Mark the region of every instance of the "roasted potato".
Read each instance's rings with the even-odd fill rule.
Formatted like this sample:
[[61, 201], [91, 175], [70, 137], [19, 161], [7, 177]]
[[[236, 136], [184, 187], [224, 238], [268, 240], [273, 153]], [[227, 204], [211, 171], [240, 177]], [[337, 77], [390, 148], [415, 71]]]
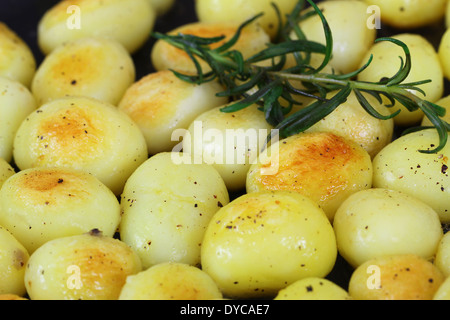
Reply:
[[274, 300], [351, 300], [351, 298], [346, 290], [328, 279], [316, 277], [309, 277], [296, 281], [285, 288], [279, 291]]

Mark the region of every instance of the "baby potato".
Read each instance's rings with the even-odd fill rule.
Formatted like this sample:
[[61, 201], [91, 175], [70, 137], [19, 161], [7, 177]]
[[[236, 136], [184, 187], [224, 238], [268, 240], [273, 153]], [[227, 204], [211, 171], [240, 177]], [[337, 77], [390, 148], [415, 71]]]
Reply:
[[[433, 102], [435, 102], [442, 98], [444, 91], [444, 76], [440, 61], [439, 56], [432, 44], [424, 37], [420, 34], [406, 33], [391, 36], [393, 38], [399, 40], [407, 45], [411, 53], [412, 67], [410, 72], [404, 83], [420, 81], [427, 79], [433, 81], [419, 86], [425, 92], [426, 98], [422, 93], [415, 91], [410, 91], [421, 98]], [[383, 41], [373, 45], [363, 60], [362, 64], [366, 63], [369, 59], [370, 55], [373, 54], [373, 60], [369, 67], [359, 74], [357, 79], [361, 81], [373, 81], [377, 82], [386, 77], [390, 78], [396, 74], [400, 67], [400, 61], [399, 56], [405, 59], [405, 55], [401, 47], [389, 41]], [[424, 115], [420, 109], [413, 112], [408, 111], [404, 106], [397, 102], [390, 110], [395, 113], [398, 109], [403, 110], [394, 119], [395, 124], [401, 126], [410, 126], [419, 124]], [[390, 102], [384, 99], [386, 104], [390, 104]]]
[[444, 33], [439, 44], [438, 49], [438, 55], [442, 68], [444, 76], [448, 81], [450, 78], [450, 61], [449, 57], [450, 53], [450, 29], [447, 29]]
[[450, 277], [450, 233], [447, 232], [441, 239], [441, 240], [438, 246], [436, 254], [434, 259], [434, 263], [441, 271], [446, 277]]
[[192, 84], [181, 80], [172, 72], [168, 70], [163, 70], [148, 75], [144, 77], [130, 87], [125, 94], [118, 106], [118, 108], [125, 112], [139, 127], [143, 133], [146, 140], [149, 153], [153, 155], [158, 153], [171, 151], [176, 145], [177, 141], [172, 138], [173, 133], [178, 129], [182, 129], [186, 130], [193, 120], [202, 113], [214, 107], [220, 106], [228, 102], [228, 98], [222, 98], [216, 97], [216, 93], [222, 91], [223, 87], [217, 82], [208, 82], [200, 85]]
[[296, 0], [197, 0], [195, 3], [196, 14], [200, 22], [226, 22], [231, 21], [239, 23], [239, 24], [263, 12], [263, 15], [256, 22], [273, 38], [275, 37], [278, 31], [278, 27], [279, 21], [277, 13], [273, 7], [272, 3], [276, 5], [280, 11], [282, 20], [284, 23], [286, 14], [290, 13], [294, 8], [298, 1]]
[[346, 199], [338, 209], [335, 216], [333, 225], [336, 236], [338, 249], [342, 257], [355, 268], [368, 260], [385, 255], [402, 254], [415, 254], [426, 259], [430, 259], [434, 257], [443, 234], [439, 216], [431, 207], [419, 200], [402, 192], [385, 189], [374, 188], [355, 193]]
[[150, 4], [154, 10], [158, 17], [163, 15], [169, 12], [173, 7], [175, 3], [175, 0], [147, 0]]
[[29, 46], [12, 30], [5, 24], [0, 21], [0, 76], [20, 83], [29, 88], [36, 71], [37, 64], [34, 56]]
[[32, 92], [36, 99], [39, 106], [56, 99], [68, 96], [85, 96], [94, 98], [117, 105], [127, 89], [135, 80], [135, 68], [132, 58], [122, 45], [113, 40], [97, 38], [84, 38], [74, 41], [65, 43], [54, 50], [47, 56], [37, 70], [31, 86]]
[[101, 230], [105, 235], [113, 236], [119, 225], [120, 219], [120, 205], [115, 195], [95, 177], [85, 172], [66, 168], [46, 168], [40, 167], [20, 171], [7, 180], [0, 191], [0, 224], [9, 230], [27, 249], [31, 253], [45, 243], [53, 239], [87, 232], [95, 228]]
[[192, 161], [198, 163], [203, 162], [209, 164], [216, 168], [224, 180], [228, 189], [232, 191], [239, 191], [245, 189], [246, 179], [247, 173], [251, 165], [256, 162], [258, 155], [263, 148], [267, 138], [273, 128], [266, 120], [263, 112], [259, 110], [257, 105], [253, 105], [233, 113], [225, 113], [220, 110], [225, 106], [216, 107], [201, 114], [192, 122], [183, 138], [182, 145], [183, 151], [191, 155]]
[[133, 121], [124, 113], [112, 105], [101, 101], [86, 97], [65, 97], [45, 104], [27, 117], [17, 131], [14, 141], [13, 155], [17, 165], [21, 170], [40, 166], [49, 167], [67, 167], [86, 171], [92, 174], [113, 191], [116, 195], [120, 195], [126, 180], [136, 168], [148, 158], [146, 142], [141, 131]]
[[[186, 52], [173, 46], [162, 40], [157, 40], [152, 48], [151, 55], [152, 66], [158, 71], [169, 69], [177, 71], [186, 74], [197, 74], [197, 70], [192, 60]], [[196, 22], [182, 25], [174, 29], [166, 34], [176, 35], [180, 33], [190, 35], [209, 38], [214, 37], [225, 36], [224, 40], [210, 47], [214, 48], [218, 47], [234, 36], [238, 29], [240, 24], [227, 21], [214, 21], [210, 22]], [[262, 28], [254, 24], [249, 24], [242, 31], [239, 40], [231, 49], [240, 51], [243, 54], [244, 58], [248, 58], [266, 48], [266, 45], [270, 42], [270, 38]], [[208, 64], [200, 58], [197, 59], [204, 73], [211, 70]]]
[[349, 295], [356, 300], [431, 300], [445, 279], [445, 278], [438, 268], [429, 261], [416, 255], [407, 254], [405, 255], [391, 255], [375, 258], [367, 261], [358, 267], [353, 273], [349, 282]]
[[217, 285], [207, 273], [196, 267], [187, 264], [167, 262], [155, 265], [137, 274], [128, 277], [119, 297], [119, 300], [211, 300], [222, 299], [223, 297]]
[[285, 288], [279, 291], [274, 300], [351, 300], [351, 298], [346, 290], [331, 281], [324, 278], [316, 277], [309, 277], [296, 281]]
[[[372, 158], [388, 144], [392, 141], [394, 130], [394, 119], [384, 120], [378, 119], [372, 116], [364, 110], [358, 101], [356, 96], [353, 92], [348, 98], [346, 102], [342, 103], [335, 111], [311, 127], [305, 132], [316, 132], [320, 131], [331, 132], [344, 137], [357, 143], [367, 151]], [[386, 116], [389, 115], [389, 111], [372, 96], [367, 95], [366, 98], [373, 107], [380, 113]], [[336, 94], [336, 92], [329, 93], [329, 99]]]
[[412, 29], [427, 26], [440, 21], [445, 15], [447, 0], [418, 1], [402, 0], [363, 0], [368, 6], [375, 5], [379, 7], [380, 17], [382, 22], [392, 27], [400, 29]]
[[0, 189], [5, 181], [15, 173], [15, 171], [11, 164], [2, 158], [0, 158]]
[[276, 296], [279, 291], [297, 280], [308, 277], [324, 277], [333, 269], [337, 255], [337, 251], [334, 232], [327, 217], [314, 201], [296, 192], [284, 191], [261, 191], [242, 195], [219, 210], [210, 221], [204, 237], [201, 253], [202, 269], [210, 275], [226, 297], [243, 299], [252, 298], [264, 298]]
[[[442, 117], [440, 118], [449, 123], [450, 123], [450, 95], [449, 95], [437, 101], [436, 104], [446, 109], [446, 114]], [[421, 124], [423, 126], [432, 126], [432, 124], [430, 120], [426, 117], [424, 117]]]
[[246, 192], [251, 192], [263, 190], [292, 190], [307, 196], [319, 204], [332, 222], [336, 210], [347, 197], [358, 191], [370, 188], [372, 184], [372, 161], [367, 151], [354, 142], [330, 132], [309, 132], [294, 135], [273, 144], [260, 154], [260, 158], [266, 159], [253, 164], [248, 172], [246, 183]]
[[422, 201], [432, 207], [439, 215], [442, 223], [446, 223], [450, 222], [450, 168], [448, 170], [450, 154], [450, 145], [448, 142], [443, 150], [437, 153], [427, 154], [421, 153], [420, 150], [428, 150], [433, 149], [438, 145], [439, 141], [438, 133], [433, 128], [405, 135], [397, 139], [383, 149], [373, 160], [373, 168], [374, 172], [373, 185], [375, 187], [401, 191], [414, 197]]
[[24, 282], [25, 268], [29, 258], [29, 254], [25, 247], [7, 230], [0, 225], [0, 295], [9, 294], [19, 296], [21, 297], [25, 295], [26, 291]]
[[149, 37], [155, 23], [156, 15], [154, 7], [149, 5], [149, 0], [111, 0], [107, 1], [97, 0], [61, 0], [46, 12], [38, 23], [38, 43], [42, 52], [47, 55], [62, 44], [83, 38], [98, 37], [107, 38], [120, 42], [131, 54], [139, 49]]
[[0, 77], [0, 147], [0, 158], [2, 158], [8, 162], [12, 162], [13, 143], [16, 132], [23, 120], [33, 111], [37, 108], [37, 105], [34, 97], [27, 87], [19, 82]]
[[433, 300], [450, 300], [450, 277], [447, 277], [436, 292], [433, 298]]
[[163, 262], [176, 262], [196, 265], [200, 265], [200, 251], [205, 230], [212, 216], [223, 206], [229, 202], [229, 196], [224, 181], [212, 166], [205, 164], [178, 163], [179, 157], [183, 158], [182, 154], [168, 152], [155, 155], [145, 162], [131, 175], [126, 184], [121, 198], [122, 218], [119, 229], [122, 240], [134, 249], [142, 260], [144, 268]]
[[[377, 33], [376, 28], [367, 28], [367, 5], [362, 2], [346, 0], [336, 0], [334, 1], [318, 1], [318, 8], [322, 10], [332, 32], [333, 38], [333, 56], [329, 64], [337, 73], [348, 73], [358, 69], [363, 59], [373, 44]], [[326, 43], [322, 20], [317, 14], [307, 19], [301, 21], [299, 25], [309, 40], [324, 44]], [[294, 31], [291, 36], [296, 39]], [[323, 58], [319, 61], [322, 63]]]
[[91, 232], [84, 234], [55, 239], [43, 245], [31, 255], [26, 268], [25, 277], [25, 284], [30, 300], [117, 300], [128, 276], [136, 274], [143, 270], [139, 258], [133, 250], [120, 240], [103, 235], [97, 230], [92, 230]]

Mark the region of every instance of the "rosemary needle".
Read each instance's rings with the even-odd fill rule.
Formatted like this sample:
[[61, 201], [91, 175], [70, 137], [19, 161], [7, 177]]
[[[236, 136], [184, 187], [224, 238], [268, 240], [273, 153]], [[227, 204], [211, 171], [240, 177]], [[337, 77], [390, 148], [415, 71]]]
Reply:
[[[363, 109], [372, 116], [384, 120], [397, 116], [400, 110], [388, 116], [381, 115], [366, 99], [366, 95], [374, 96], [381, 104], [384, 96], [390, 102], [386, 106], [391, 108], [398, 102], [409, 111], [422, 110], [433, 126], [410, 128], [406, 132], [428, 128], [435, 128], [439, 135], [440, 143], [434, 150], [419, 150], [423, 153], [437, 153], [446, 146], [450, 125], [441, 118], [445, 113], [445, 109], [416, 95], [414, 92], [426, 93], [419, 86], [431, 81], [427, 80], [410, 83], [404, 83], [412, 68], [410, 49], [402, 42], [396, 39], [387, 37], [377, 39], [376, 41], [389, 41], [403, 48], [405, 58], [400, 57], [400, 67], [397, 73], [391, 77], [384, 78], [377, 82], [355, 81], [356, 76], [370, 65], [372, 58], [361, 68], [348, 74], [341, 75], [323, 72], [332, 57], [333, 39], [331, 30], [322, 12], [312, 0], [299, 0], [292, 12], [286, 16], [286, 23], [282, 24], [279, 9], [274, 4], [274, 9], [278, 13], [280, 24], [277, 40], [258, 53], [245, 59], [239, 51], [231, 49], [238, 40], [243, 29], [262, 15], [258, 15], [242, 23], [234, 36], [216, 49], [212, 49], [210, 45], [226, 40], [224, 36], [206, 38], [184, 34], [169, 35], [158, 33], [152, 33], [155, 38], [163, 40], [187, 53], [196, 66], [197, 75], [188, 75], [171, 70], [182, 80], [197, 84], [217, 80], [224, 84], [225, 90], [216, 95], [229, 97], [234, 102], [221, 109], [225, 112], [235, 112], [254, 104], [258, 105], [265, 116], [266, 121], [279, 130], [280, 139], [305, 131], [344, 103], [353, 91]], [[309, 40], [299, 27], [299, 22], [316, 13], [322, 21], [326, 41], [325, 45]], [[294, 105], [300, 104], [294, 97], [299, 95], [314, 98], [314, 102], [294, 113], [290, 114]], [[309, 64], [312, 53], [323, 55], [323, 60], [319, 68], [314, 68]], [[292, 55], [297, 63], [293, 67], [285, 68], [287, 55]], [[203, 72], [198, 59], [205, 60], [211, 69], [207, 72]], [[291, 81], [302, 82], [303, 89], [294, 88]], [[305, 13], [306, 2], [310, 4], [314, 10]], [[272, 61], [269, 65], [261, 66], [261, 61]], [[293, 31], [298, 40], [293, 40], [289, 36]], [[332, 98], [326, 97], [329, 92], [336, 92]]]

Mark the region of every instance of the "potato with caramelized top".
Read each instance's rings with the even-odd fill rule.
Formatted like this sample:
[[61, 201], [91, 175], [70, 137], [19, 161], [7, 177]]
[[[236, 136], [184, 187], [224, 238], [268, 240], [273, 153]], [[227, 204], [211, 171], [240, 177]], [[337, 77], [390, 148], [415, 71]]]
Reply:
[[302, 194], [310, 198], [320, 205], [332, 222], [336, 211], [345, 199], [357, 191], [368, 189], [372, 186], [372, 160], [367, 151], [353, 141], [347, 139], [329, 132], [312, 132], [296, 134], [273, 144], [259, 155], [263, 160], [252, 165], [247, 175], [246, 186], [247, 193], [262, 190], [291, 190]]
[[20, 83], [29, 88], [36, 71], [37, 64], [34, 56], [29, 46], [12, 30], [4, 23], [0, 22], [0, 75], [9, 79]]
[[43, 245], [31, 255], [27, 265], [24, 279], [27, 292], [31, 300], [117, 300], [128, 276], [136, 274], [142, 270], [140, 259], [133, 250], [124, 243], [117, 239], [102, 235], [98, 230], [94, 230], [85, 234], [60, 238], [51, 241]]
[[210, 221], [204, 237], [201, 253], [202, 269], [211, 276], [225, 296], [238, 299], [274, 297], [282, 288], [300, 279], [307, 277], [325, 277], [333, 269], [337, 255], [337, 251], [334, 232], [327, 217], [314, 201], [296, 192], [284, 191], [261, 191], [246, 194], [241, 196], [219, 210]]
[[24, 296], [26, 292], [24, 282], [25, 268], [29, 258], [29, 253], [25, 247], [6, 229], [0, 225], [0, 296], [4, 294], [10, 294], [20, 296]]
[[135, 66], [130, 55], [121, 44], [113, 40], [97, 38], [85, 38], [65, 43], [54, 50], [47, 56], [37, 70], [31, 86], [32, 92], [36, 99], [39, 106], [56, 99], [71, 96], [86, 96], [117, 105], [127, 89], [135, 80]]
[[9, 162], [12, 162], [13, 143], [16, 132], [23, 120], [33, 111], [37, 108], [37, 104], [33, 95], [24, 85], [19, 82], [8, 79], [0, 76], [0, 157]]
[[149, 0], [110, 0], [106, 1], [98, 0], [62, 0], [57, 3], [44, 14], [38, 24], [38, 44], [43, 53], [47, 55], [56, 48], [65, 43], [83, 38], [92, 37], [98, 37], [107, 38], [120, 42], [131, 54], [139, 49], [149, 37], [155, 23], [156, 15], [154, 7], [149, 5]]
[[416, 255], [405, 254], [407, 255], [389, 255], [376, 258], [367, 261], [358, 267], [353, 273], [349, 282], [349, 293], [355, 300], [432, 300], [435, 294], [445, 279], [440, 270], [429, 261]]
[[129, 276], [121, 291], [119, 300], [215, 300], [223, 298], [222, 294], [217, 285], [208, 274], [196, 267], [187, 264], [177, 263], [162, 263], [153, 266], [135, 275]]
[[92, 174], [113, 191], [116, 195], [120, 195], [127, 179], [136, 168], [148, 158], [147, 145], [142, 133], [136, 124], [124, 113], [112, 105], [95, 99], [84, 97], [68, 97], [55, 100], [44, 105], [31, 114], [23, 121], [16, 134], [14, 141], [14, 158], [17, 165], [21, 170], [36, 167], [66, 167], [85, 171]]
[[228, 102], [228, 98], [224, 97], [216, 97], [216, 93], [224, 89], [218, 82], [209, 82], [199, 85], [189, 83], [181, 80], [172, 72], [168, 70], [163, 70], [148, 75], [144, 77], [130, 87], [125, 94], [118, 106], [118, 108], [128, 114], [133, 121], [138, 125], [146, 138], [148, 150], [151, 155], [161, 152], [169, 152], [175, 147], [178, 142], [177, 137], [172, 137], [175, 130], [182, 129], [186, 130], [190, 124], [197, 116], [206, 111], [224, 104]]
[[0, 192], [0, 224], [9, 230], [27, 249], [30, 254], [43, 244], [53, 239], [61, 237], [84, 233], [96, 228], [102, 231], [105, 235], [113, 236], [119, 225], [120, 219], [120, 205], [114, 194], [103, 184], [93, 176], [85, 172], [64, 168], [44, 168], [40, 167], [23, 170], [17, 173], [5, 182]]
[[[185, 51], [181, 50], [162, 40], [158, 40], [152, 48], [151, 59], [154, 68], [159, 71], [160, 70], [172, 69], [182, 73], [197, 75], [197, 70], [193, 61]], [[169, 34], [176, 35], [180, 33], [190, 35], [209, 38], [214, 37], [225, 36], [224, 40], [212, 46], [214, 48], [219, 46], [225, 43], [225, 41], [230, 40], [238, 30], [239, 23], [225, 22], [207, 22], [209, 23], [195, 22], [180, 26], [167, 33]], [[263, 29], [253, 23], [244, 28], [238, 41], [231, 49], [239, 50], [243, 54], [244, 58], [248, 58], [266, 48], [266, 46], [270, 41], [270, 39]], [[203, 59], [197, 59], [204, 73], [210, 71], [209, 65]]]

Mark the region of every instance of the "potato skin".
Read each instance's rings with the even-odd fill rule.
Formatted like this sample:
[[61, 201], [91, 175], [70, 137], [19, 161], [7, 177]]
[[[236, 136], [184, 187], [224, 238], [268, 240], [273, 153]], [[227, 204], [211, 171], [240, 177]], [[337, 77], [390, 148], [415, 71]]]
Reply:
[[122, 45], [115, 41], [102, 38], [84, 38], [65, 43], [58, 47], [49, 54], [40, 65], [32, 82], [31, 89], [39, 106], [56, 99], [71, 96], [84, 96], [94, 98], [112, 104], [117, 105], [129, 86], [135, 81], [135, 68], [132, 58]]
[[435, 293], [433, 297], [433, 300], [443, 300], [447, 301], [450, 300], [450, 278], [447, 276], [445, 280], [441, 285], [437, 291]]
[[66, 167], [85, 171], [92, 174], [113, 191], [116, 195], [120, 195], [126, 180], [136, 168], [148, 158], [146, 142], [142, 133], [134, 122], [125, 114], [114, 106], [101, 101], [86, 97], [68, 97], [55, 100], [44, 105], [31, 114], [23, 121], [16, 134], [14, 141], [13, 155], [17, 165], [22, 170], [39, 166], [50, 167]]
[[12, 30], [4, 23], [0, 22], [0, 50], [2, 53], [0, 56], [0, 76], [5, 77], [11, 80], [16, 81], [24, 85], [25, 87], [29, 88], [36, 71], [37, 63], [35, 58], [29, 46]]
[[0, 189], [5, 181], [13, 175], [15, 174], [15, 170], [11, 165], [11, 164], [2, 158], [0, 158]]
[[129, 87], [118, 106], [118, 108], [130, 116], [130, 117], [139, 127], [146, 138], [149, 154], [154, 155], [161, 152], [169, 152], [175, 147], [178, 141], [172, 137], [173, 133], [178, 129], [187, 129], [191, 122], [202, 113], [215, 107], [228, 103], [228, 98], [222, 98], [216, 97], [216, 93], [222, 91], [223, 87], [217, 82], [209, 82], [201, 85], [191, 84], [184, 81], [175, 76], [173, 72], [168, 70], [164, 70], [147, 75]]
[[66, 168], [43, 168], [39, 167], [20, 171], [7, 180], [0, 191], [0, 224], [6, 228], [20, 241], [30, 254], [45, 243], [56, 238], [84, 233], [96, 228], [102, 231], [105, 235], [114, 236], [120, 221], [120, 205], [114, 194], [103, 184], [93, 176], [85, 172]]
[[274, 300], [351, 300], [351, 298], [346, 290], [329, 280], [324, 278], [316, 277], [309, 277], [296, 281], [285, 288], [279, 291]]
[[433, 149], [439, 144], [439, 138], [435, 129], [427, 129], [400, 137], [384, 148], [373, 160], [373, 167], [374, 171], [373, 186], [379, 188], [383, 188], [401, 191], [405, 193], [413, 196], [432, 207], [439, 215], [442, 223], [450, 222], [450, 203], [448, 200], [450, 196], [450, 172], [449, 168], [450, 148], [450, 144], [447, 143], [443, 150], [437, 153], [429, 154], [420, 153], [419, 150], [428, 150]]
[[222, 294], [216, 284], [207, 273], [196, 267], [187, 264], [167, 262], [155, 265], [135, 275], [129, 276], [121, 291], [119, 300], [214, 300], [223, 298]]
[[276, 296], [279, 290], [300, 279], [307, 277], [324, 277], [332, 270], [337, 256], [337, 251], [334, 232], [330, 223], [323, 211], [312, 200], [295, 192], [283, 191], [262, 191], [245, 194], [222, 208], [215, 214], [207, 228], [203, 241], [201, 255], [202, 269], [212, 277], [226, 297], [235, 298], [264, 298]]
[[349, 284], [349, 294], [356, 300], [432, 300], [435, 294], [445, 279], [444, 275], [429, 261], [415, 255], [389, 255], [368, 260], [357, 268], [352, 275]]
[[439, 215], [429, 206], [417, 199], [401, 192], [385, 189], [373, 188], [358, 192], [348, 197], [337, 210], [333, 225], [336, 236], [339, 253], [355, 268], [366, 261], [383, 255], [404, 254], [415, 254], [425, 259], [433, 258], [443, 235]]
[[436, 254], [434, 259], [434, 263], [441, 271], [446, 277], [450, 277], [450, 233], [447, 232], [441, 239], [441, 240], [438, 246]]
[[33, 111], [38, 107], [34, 97], [27, 87], [19, 82], [5, 78], [0, 76], [0, 101], [0, 158], [2, 158], [8, 162], [12, 162], [13, 143], [16, 132], [24, 119]]
[[[106, 2], [99, 0], [61, 0], [46, 12], [42, 17], [38, 24], [38, 43], [42, 52], [47, 55], [56, 48], [65, 43], [83, 38], [92, 37], [102, 37], [114, 40], [120, 43], [132, 54], [140, 48], [150, 35], [155, 23], [156, 14], [154, 8], [148, 4], [149, 0], [110, 0]], [[76, 21], [80, 23], [79, 28], [75, 25]]]
[[[370, 188], [372, 184], [372, 163], [369, 153], [354, 142], [329, 132], [309, 132], [291, 136], [272, 145], [267, 152], [263, 150], [262, 155], [269, 153], [269, 161], [259, 161], [251, 166], [247, 176], [246, 185], [247, 192], [251, 192], [263, 190], [289, 190], [298, 192], [310, 198], [320, 205], [332, 222], [337, 209], [346, 198], [355, 192]], [[272, 174], [262, 174], [261, 170], [273, 166], [273, 163], [279, 164]]]
[[29, 258], [29, 253], [25, 247], [6, 229], [0, 225], [0, 296], [7, 294], [15, 295], [21, 297], [25, 295], [26, 291], [24, 282], [25, 268]]
[[128, 179], [121, 198], [122, 218], [119, 229], [122, 240], [134, 249], [142, 260], [144, 269], [163, 262], [177, 262], [200, 266], [200, 252], [205, 230], [211, 218], [221, 207], [226, 205], [229, 201], [228, 191], [223, 180], [214, 168], [205, 164], [189, 164], [177, 163], [177, 156], [183, 156], [169, 152], [156, 154], [142, 164]]
[[117, 239], [102, 235], [97, 229], [85, 234], [60, 238], [51, 241], [45, 244], [32, 254], [28, 262], [25, 275], [25, 283], [28, 294], [31, 300], [117, 300], [127, 277], [143, 270], [138, 256], [124, 243]]

